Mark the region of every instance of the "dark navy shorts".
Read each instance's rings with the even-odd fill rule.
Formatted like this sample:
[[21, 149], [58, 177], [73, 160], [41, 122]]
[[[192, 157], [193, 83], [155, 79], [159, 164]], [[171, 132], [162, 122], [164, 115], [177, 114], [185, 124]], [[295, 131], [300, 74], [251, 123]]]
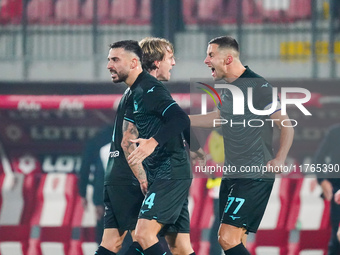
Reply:
[[252, 232], [256, 233], [262, 219], [270, 196], [274, 181], [274, 179], [223, 179], [221, 183], [219, 200], [220, 204], [220, 209], [221, 223], [223, 223], [241, 228], [245, 228], [248, 232]]
[[134, 230], [138, 219], [138, 215], [144, 198], [139, 185], [116, 185], [112, 186], [104, 186], [104, 204], [105, 208], [104, 221], [104, 228], [116, 228], [121, 231], [130, 230]]
[[161, 235], [167, 233], [190, 233], [190, 218], [188, 208], [188, 199], [189, 191], [192, 179], [168, 180], [156, 179], [149, 187], [144, 201], [139, 214], [139, 218], [147, 219], [151, 220], [154, 219], [158, 222], [164, 225], [164, 226], [160, 233]]

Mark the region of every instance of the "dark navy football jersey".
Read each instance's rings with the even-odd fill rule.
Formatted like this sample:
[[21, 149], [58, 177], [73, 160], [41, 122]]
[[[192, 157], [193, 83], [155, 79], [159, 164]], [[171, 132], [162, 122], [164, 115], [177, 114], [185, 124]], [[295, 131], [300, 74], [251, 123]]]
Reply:
[[[268, 115], [257, 115], [250, 111], [248, 105], [248, 88], [253, 88], [253, 105], [256, 110], [264, 110], [271, 106], [273, 102], [272, 91], [272, 87], [269, 82], [246, 67], [245, 72], [236, 80], [230, 84], [238, 87], [242, 92], [244, 96], [244, 114], [240, 115], [233, 114], [233, 103], [234, 97], [229, 89], [224, 90], [221, 97], [222, 103], [218, 105], [221, 118], [228, 120], [227, 124], [222, 124], [222, 129], [224, 141], [225, 153], [225, 166], [233, 167], [234, 171], [224, 171], [225, 176], [229, 178], [263, 178], [261, 167], [266, 165], [267, 162], [273, 158], [272, 140], [273, 134], [273, 123]], [[279, 101], [275, 110], [276, 111], [280, 110], [280, 105]]]
[[[164, 114], [173, 105], [177, 104], [173, 99], [167, 89], [162, 83], [145, 71], [143, 71], [131, 87], [133, 102], [131, 102], [127, 111], [126, 117], [134, 121], [139, 133], [139, 137], [146, 139], [155, 136], [164, 123]], [[167, 143], [162, 146], [157, 146], [153, 153], [143, 161], [143, 165], [147, 171], [149, 180], [160, 179], [184, 179], [191, 178], [192, 174], [188, 157], [181, 133], [175, 137], [172, 137]]]
[[124, 93], [122, 97], [118, 106], [114, 125], [111, 145], [108, 163], [105, 174], [105, 185], [139, 185], [138, 181], [135, 177], [126, 160], [121, 144], [123, 133], [122, 129], [127, 105], [129, 105], [129, 101], [132, 100], [131, 94], [131, 90], [128, 88]]

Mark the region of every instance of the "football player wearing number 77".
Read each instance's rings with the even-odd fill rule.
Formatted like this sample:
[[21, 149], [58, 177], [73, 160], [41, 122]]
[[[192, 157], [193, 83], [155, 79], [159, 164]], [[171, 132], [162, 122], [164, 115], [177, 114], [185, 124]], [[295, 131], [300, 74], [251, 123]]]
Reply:
[[[222, 128], [225, 150], [225, 160], [224, 165], [227, 169], [231, 167], [236, 171], [224, 172], [219, 195], [221, 223], [218, 236], [219, 242], [226, 255], [246, 255], [250, 254], [245, 247], [247, 235], [250, 231], [256, 233], [267, 205], [274, 181], [274, 174], [270, 173], [265, 174], [261, 171], [242, 171], [246, 169], [260, 169], [264, 167], [277, 169], [283, 166], [293, 140], [294, 132], [287, 115], [282, 115], [279, 103], [275, 106], [272, 94], [272, 86], [263, 78], [241, 63], [238, 42], [230, 36], [222, 36], [213, 39], [208, 43], [207, 54], [204, 62], [211, 70], [214, 81], [223, 80], [241, 90], [246, 99], [249, 87], [253, 89], [253, 100], [255, 109], [265, 110], [274, 108], [272, 114], [265, 116], [259, 116], [251, 112], [247, 104], [243, 115], [233, 115], [233, 103], [236, 99], [229, 90], [225, 89], [222, 94], [218, 109], [205, 115], [190, 115], [191, 126], [213, 128], [215, 119], [233, 120], [236, 125], [224, 124]], [[262, 126], [246, 125], [249, 120], [258, 119], [263, 120], [271, 118], [280, 130], [280, 147], [274, 158], [272, 146], [272, 125], [267, 123]], [[286, 127], [281, 124], [283, 119], [288, 119]]]

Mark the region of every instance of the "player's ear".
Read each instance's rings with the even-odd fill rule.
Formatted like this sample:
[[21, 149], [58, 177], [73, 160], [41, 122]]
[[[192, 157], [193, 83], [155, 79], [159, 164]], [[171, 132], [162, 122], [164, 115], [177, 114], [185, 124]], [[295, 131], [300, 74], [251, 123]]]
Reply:
[[227, 55], [225, 59], [225, 64], [228, 65], [232, 63], [233, 61], [233, 56], [231, 55]]
[[139, 60], [137, 58], [133, 58], [131, 62], [130, 68], [133, 69], [137, 67]]
[[160, 63], [160, 61], [156, 60], [154, 61], [154, 65], [155, 65], [157, 69], [159, 69]]

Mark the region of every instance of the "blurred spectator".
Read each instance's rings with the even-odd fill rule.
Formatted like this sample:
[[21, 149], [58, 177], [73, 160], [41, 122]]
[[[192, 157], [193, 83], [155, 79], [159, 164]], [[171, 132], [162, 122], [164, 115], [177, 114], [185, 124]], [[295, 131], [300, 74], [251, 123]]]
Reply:
[[[96, 207], [97, 227], [96, 230], [96, 242], [100, 243], [103, 232], [103, 216], [104, 212], [103, 199], [103, 192], [104, 174], [106, 165], [102, 164], [104, 163], [101, 159], [100, 155], [100, 151], [102, 147], [110, 143], [112, 134], [112, 128], [110, 124], [104, 128], [97, 133], [94, 137], [87, 141], [82, 156], [81, 166], [79, 174], [79, 193], [82, 198], [82, 203], [85, 210], [88, 202], [86, 196], [87, 186], [88, 184], [93, 185], [93, 195], [92, 199], [94, 204]], [[107, 161], [109, 150], [108, 146], [106, 157], [103, 158]]]
[[[96, 227], [96, 241], [99, 245], [103, 236], [104, 222], [103, 187], [105, 170], [110, 152], [110, 145], [112, 138], [112, 125], [108, 125], [98, 132], [94, 137], [87, 141], [83, 152], [81, 166], [79, 174], [79, 193], [82, 198], [82, 203], [85, 210], [87, 207], [86, 190], [88, 184], [93, 185], [93, 202], [96, 207], [97, 226]], [[132, 242], [131, 235], [128, 233], [118, 254], [124, 254]]]
[[[340, 190], [338, 190], [335, 195], [334, 198], [335, 202], [339, 205], [340, 205]], [[340, 224], [339, 222], [339, 226], [337, 234], [338, 240], [340, 244]]]
[[[219, 244], [218, 239], [218, 231], [220, 223], [221, 218], [219, 214], [219, 192], [221, 181], [222, 173], [220, 173], [220, 176], [214, 176], [213, 178], [209, 178], [206, 185], [209, 190], [208, 195], [213, 198], [214, 216], [214, 221], [211, 227], [209, 235], [210, 247], [210, 255], [222, 254], [222, 250]], [[207, 155], [207, 166], [214, 166], [218, 165], [223, 166], [224, 162], [224, 146], [222, 132], [221, 128], [212, 131], [208, 137], [205, 145], [204, 150]]]
[[337, 204], [340, 204], [340, 190], [339, 190], [335, 193], [334, 198], [334, 199]]
[[[325, 200], [331, 201], [331, 212], [330, 214], [332, 231], [331, 238], [329, 242], [328, 251], [328, 255], [336, 255], [340, 254], [340, 245], [339, 241], [337, 237], [337, 233], [339, 228], [340, 218], [340, 205], [335, 203], [335, 199], [339, 200], [337, 191], [340, 189], [340, 179], [337, 173], [333, 174], [335, 173], [329, 169], [340, 164], [340, 124], [331, 127], [327, 133], [316, 153], [314, 161], [315, 161], [315, 164], [321, 164], [322, 168], [326, 170], [318, 176], [318, 181], [322, 188], [323, 192], [323, 196]], [[335, 197], [336, 191], [337, 193]]]

